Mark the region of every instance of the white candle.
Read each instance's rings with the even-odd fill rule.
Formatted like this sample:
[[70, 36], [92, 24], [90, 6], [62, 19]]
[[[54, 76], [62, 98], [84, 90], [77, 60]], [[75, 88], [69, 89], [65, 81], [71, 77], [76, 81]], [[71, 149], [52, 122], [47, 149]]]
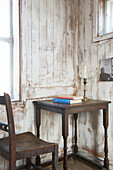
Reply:
[[84, 71], [84, 78], [87, 78], [87, 66], [85, 64]]

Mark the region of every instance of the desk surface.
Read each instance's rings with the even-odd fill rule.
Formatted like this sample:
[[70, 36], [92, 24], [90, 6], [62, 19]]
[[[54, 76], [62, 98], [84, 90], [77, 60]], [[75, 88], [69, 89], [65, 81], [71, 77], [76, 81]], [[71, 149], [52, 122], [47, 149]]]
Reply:
[[60, 113], [61, 113], [63, 109], [68, 110], [68, 113], [75, 113], [75, 109], [77, 114], [77, 112], [79, 112], [86, 111], [84, 112], [88, 111], [91, 111], [103, 109], [106, 109], [106, 105], [107, 105], [112, 102], [108, 101], [102, 100], [90, 100], [83, 102], [75, 104], [66, 104], [58, 103], [54, 103], [53, 100], [37, 100], [39, 101], [34, 101], [34, 105], [35, 104], [37, 105], [39, 109], [47, 110]]

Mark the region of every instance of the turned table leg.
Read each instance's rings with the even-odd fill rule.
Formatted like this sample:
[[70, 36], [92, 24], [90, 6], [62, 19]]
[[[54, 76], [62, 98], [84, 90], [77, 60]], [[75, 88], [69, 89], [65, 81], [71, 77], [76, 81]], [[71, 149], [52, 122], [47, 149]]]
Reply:
[[108, 137], [107, 133], [108, 125], [108, 107], [107, 105], [106, 109], [103, 110], [103, 119], [104, 133], [104, 154], [105, 152], [104, 161], [104, 167], [108, 170], [109, 170], [109, 165], [108, 152], [108, 143], [107, 139]]
[[[41, 113], [39, 112], [41, 112], [39, 108], [36, 107], [36, 119], [37, 133], [37, 137], [40, 138], [40, 132], [41, 118]], [[40, 162], [40, 158], [39, 154], [36, 158], [36, 164], [37, 166], [40, 165], [41, 161]]]
[[62, 115], [62, 134], [64, 141], [64, 156], [63, 169], [66, 170], [68, 169], [67, 162], [67, 144], [68, 130], [68, 114], [66, 114], [65, 111]]
[[78, 113], [74, 114], [75, 124], [75, 138], [74, 151], [74, 157], [76, 157], [76, 153], [78, 152], [77, 139], [77, 122], [78, 114], [76, 114]]
[[64, 138], [64, 159], [63, 166], [64, 170], [67, 170], [68, 169], [67, 164], [67, 138]]

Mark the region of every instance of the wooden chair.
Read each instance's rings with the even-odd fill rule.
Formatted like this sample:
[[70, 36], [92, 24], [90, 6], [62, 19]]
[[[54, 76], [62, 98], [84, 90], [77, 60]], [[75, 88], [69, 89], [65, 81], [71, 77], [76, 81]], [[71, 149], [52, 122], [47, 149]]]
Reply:
[[9, 136], [4, 138], [0, 139], [0, 155], [2, 156], [9, 161], [9, 170], [16, 170], [16, 160], [26, 158], [27, 162], [26, 166], [23, 168], [27, 168], [25, 169], [30, 170], [30, 166], [32, 166], [36, 169], [41, 169], [43, 168], [39, 168], [31, 162], [31, 157], [36, 156], [47, 153], [52, 153], [52, 168], [53, 170], [57, 170], [58, 154], [58, 145], [54, 143], [49, 143], [45, 141], [40, 139], [30, 132], [23, 133], [16, 135], [15, 134], [15, 127], [14, 122], [13, 113], [12, 109], [10, 96], [8, 94], [4, 93], [4, 96], [0, 96], [0, 104], [2, 105], [6, 105], [6, 110], [7, 114], [8, 124], [1, 122], [0, 123], [0, 129], [9, 133]]

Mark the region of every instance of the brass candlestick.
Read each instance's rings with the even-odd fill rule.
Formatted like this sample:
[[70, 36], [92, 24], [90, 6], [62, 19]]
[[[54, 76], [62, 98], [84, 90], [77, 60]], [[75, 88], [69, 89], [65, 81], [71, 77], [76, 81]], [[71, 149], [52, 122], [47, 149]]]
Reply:
[[84, 78], [83, 82], [84, 84], [84, 92], [83, 101], [87, 101], [88, 100], [86, 96], [86, 90], [87, 78]]

